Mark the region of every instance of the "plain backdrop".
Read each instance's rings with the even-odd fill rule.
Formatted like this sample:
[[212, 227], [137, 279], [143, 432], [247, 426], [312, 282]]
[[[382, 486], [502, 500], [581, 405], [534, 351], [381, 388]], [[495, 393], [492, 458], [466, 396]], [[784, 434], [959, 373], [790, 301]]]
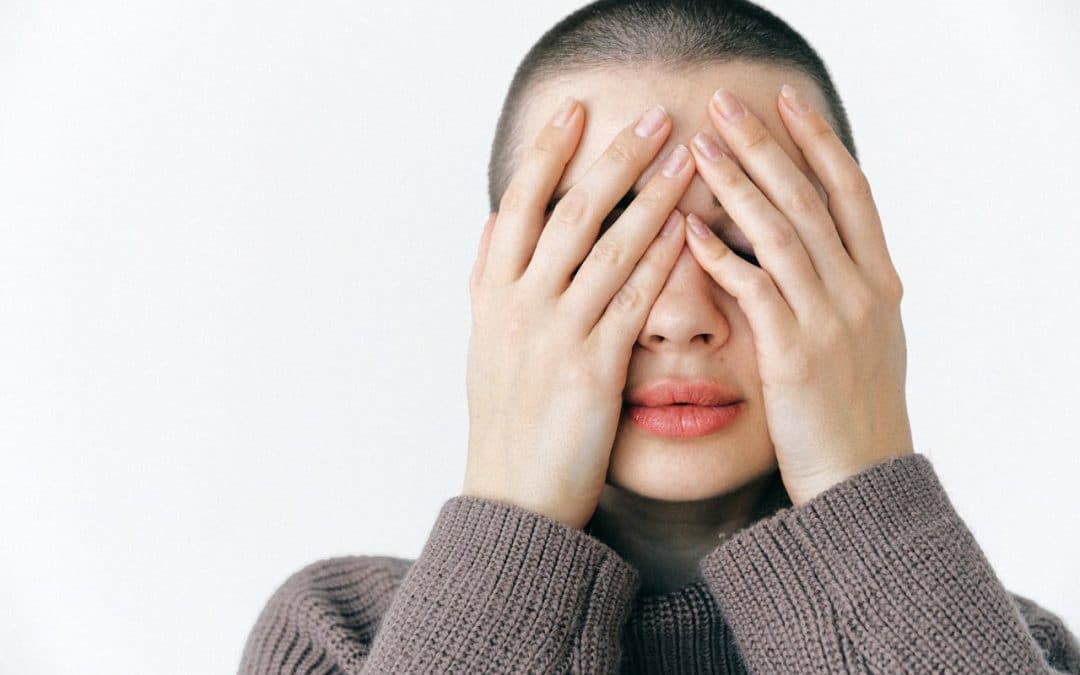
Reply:
[[[579, 5], [575, 2], [123, 2], [66, 3], [7, 0], [0, 4], [0, 671], [4, 673], [203, 673], [235, 671], [245, 639], [270, 594], [289, 574], [318, 559], [352, 553], [417, 557], [442, 503], [460, 490], [468, 436], [464, 373], [469, 324], [467, 279], [486, 212], [486, 161], [499, 108], [517, 62], [542, 32]], [[1080, 5], [1073, 0], [980, 3], [765, 0], [765, 5], [797, 28], [825, 58], [846, 105], [906, 291], [903, 308], [909, 351], [908, 395], [916, 449], [930, 457], [949, 495], [1008, 589], [1034, 599], [1080, 630], [1080, 520], [1074, 494], [1080, 478], [1078, 229], [1076, 187], [1080, 173]]]

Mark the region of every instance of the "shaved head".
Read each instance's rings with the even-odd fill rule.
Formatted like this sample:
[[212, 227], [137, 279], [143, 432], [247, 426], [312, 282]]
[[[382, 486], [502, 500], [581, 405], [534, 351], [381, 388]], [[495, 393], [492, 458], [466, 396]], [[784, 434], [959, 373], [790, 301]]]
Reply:
[[523, 137], [522, 114], [541, 90], [552, 81], [576, 72], [618, 71], [623, 75], [636, 68], [651, 69], [662, 68], [673, 73], [699, 70], [704, 66], [717, 64], [756, 63], [801, 74], [824, 103], [823, 110], [836, 132], [853, 157], [858, 158], [846, 112], [823, 61], [805, 39], [780, 18], [748, 0], [601, 0], [581, 8], [554, 25], [530, 48], [516, 70], [501, 111], [491, 149], [488, 171], [489, 208], [495, 212], [512, 174], [522, 145], [532, 140]]

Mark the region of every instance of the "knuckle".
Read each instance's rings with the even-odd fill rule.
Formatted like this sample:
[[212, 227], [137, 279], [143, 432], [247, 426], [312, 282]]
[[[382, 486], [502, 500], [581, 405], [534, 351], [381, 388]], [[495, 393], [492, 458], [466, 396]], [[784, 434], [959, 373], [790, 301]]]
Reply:
[[502, 326], [508, 339], [512, 337], [514, 342], [524, 338], [533, 332], [531, 319], [534, 308], [521, 296], [507, 302], [500, 313]]
[[567, 225], [576, 225], [584, 221], [588, 214], [589, 208], [589, 198], [579, 190], [572, 190], [561, 199], [555, 207], [551, 217], [555, 223]]
[[638, 195], [632, 202], [632, 208], [639, 210], [646, 213], [664, 212], [665, 218], [670, 210], [665, 207], [669, 200], [666, 197], [660, 190], [645, 190]]
[[550, 133], [546, 130], [536, 137], [532, 147], [532, 155], [531, 159], [543, 161], [552, 156], [558, 154], [564, 144], [564, 140], [560, 134]]
[[878, 299], [872, 290], [864, 283], [857, 283], [848, 289], [847, 294], [850, 315], [853, 322], [857, 325], [861, 325], [871, 319], [878, 307]]
[[742, 199], [747, 197], [750, 193], [745, 182], [745, 178], [740, 169], [739, 170], [730, 165], [717, 172], [715, 179], [721, 191], [730, 194], [737, 199]]
[[777, 226], [770, 229], [766, 235], [766, 240], [769, 248], [776, 250], [785, 250], [794, 244], [796, 236], [794, 230], [790, 226], [784, 227]]
[[496, 322], [499, 313], [494, 304], [492, 297], [488, 290], [483, 288], [478, 288], [476, 292], [470, 296], [470, 307], [473, 327], [490, 325], [492, 322]]
[[857, 198], [872, 198], [872, 190], [869, 182], [865, 174], [857, 168], [851, 171], [845, 171], [841, 173], [839, 188], [842, 193]]
[[512, 183], [505, 191], [500, 201], [499, 212], [517, 213], [527, 209], [530, 202], [525, 190], [521, 185]]
[[485, 274], [486, 270], [478, 269], [475, 265], [470, 274], [468, 281], [468, 289], [471, 297], [475, 299], [478, 298], [488, 290], [492, 285]]
[[895, 274], [890, 274], [886, 282], [885, 289], [886, 296], [892, 307], [899, 306], [903, 298], [904, 292], [904, 287], [902, 281], [899, 276]]
[[702, 255], [702, 257], [708, 267], [712, 268], [720, 266], [728, 256], [734, 253], [728, 246], [708, 246]]
[[770, 137], [768, 130], [762, 124], [753, 124], [746, 132], [743, 139], [743, 148], [750, 150], [755, 150], [766, 144]]
[[773, 286], [772, 280], [766, 271], [756, 267], [754, 270], [748, 273], [744, 281], [746, 295], [759, 301], [765, 299], [769, 294]]
[[835, 317], [830, 319], [822, 321], [818, 329], [819, 339], [821, 343], [831, 347], [845, 343], [849, 335], [848, 329], [845, 323], [838, 318]]
[[564, 366], [560, 373], [560, 377], [563, 385], [575, 386], [579, 386], [590, 379], [590, 374], [588, 369], [581, 360], [574, 359], [570, 359]]
[[608, 237], [602, 237], [593, 247], [590, 257], [596, 262], [608, 268], [616, 269], [620, 267], [626, 256], [625, 252], [620, 244]]
[[816, 117], [811, 120], [812, 129], [810, 133], [811, 141], [829, 142], [838, 137], [833, 128], [822, 118]]
[[602, 387], [605, 379], [603, 372], [598, 366], [598, 362], [592, 359], [578, 357], [569, 360], [561, 377], [562, 384], [568, 390], [594, 391]]
[[622, 139], [617, 139], [611, 143], [608, 148], [606, 154], [609, 160], [618, 164], [633, 164], [637, 158], [638, 154], [632, 144]]
[[857, 329], [861, 329], [870, 324], [875, 313], [874, 307], [872, 303], [867, 303], [864, 301], [851, 301], [848, 313], [851, 324]]
[[624, 284], [611, 300], [610, 305], [614, 310], [625, 313], [630, 313], [636, 310], [642, 306], [644, 302], [644, 296], [642, 292], [632, 284]]
[[626, 365], [631, 357], [634, 343], [640, 329], [632, 327], [638, 322], [625, 322], [602, 323], [596, 331], [587, 338], [586, 352], [594, 365], [597, 378], [601, 383], [609, 383], [621, 380], [626, 376]]
[[527, 322], [519, 315], [515, 314], [505, 316], [504, 329], [507, 342], [513, 344], [521, 344], [526, 339], [530, 332]]
[[824, 205], [816, 189], [808, 183], [806, 183], [793, 191], [789, 198], [789, 205], [791, 212], [795, 215], [816, 215]]

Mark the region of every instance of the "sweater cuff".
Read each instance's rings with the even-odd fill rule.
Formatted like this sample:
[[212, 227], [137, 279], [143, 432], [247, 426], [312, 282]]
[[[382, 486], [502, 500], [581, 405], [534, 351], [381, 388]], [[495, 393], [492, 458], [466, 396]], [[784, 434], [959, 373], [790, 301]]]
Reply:
[[699, 568], [732, 627], [748, 663], [769, 672], [813, 665], [816, 670], [932, 670], [943, 664], [984, 664], [1017, 666], [1019, 672], [1040, 658], [1007, 594], [972, 535], [952, 506], [928, 458], [916, 452], [876, 464], [828, 489], [798, 507], [788, 507], [737, 532], [702, 559]]
[[604, 543], [589, 534], [532, 511], [492, 499], [461, 495], [446, 500], [420, 555], [405, 576], [379, 633], [411, 637], [409, 645], [375, 645], [395, 652], [394, 669], [418, 667], [510, 670], [561, 669], [569, 665], [587, 672], [617, 660], [619, 634], [640, 583], [640, 573]]

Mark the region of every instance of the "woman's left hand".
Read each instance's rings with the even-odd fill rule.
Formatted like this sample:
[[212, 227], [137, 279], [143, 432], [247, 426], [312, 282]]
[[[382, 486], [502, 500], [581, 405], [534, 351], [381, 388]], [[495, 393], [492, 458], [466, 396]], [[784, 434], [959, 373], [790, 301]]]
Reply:
[[[728, 93], [727, 107], [715, 95], [708, 106], [712, 124], [738, 160], [706, 150], [698, 141], [712, 132], [705, 130], [692, 143], [698, 172], [751, 243], [761, 268], [740, 258], [696, 216], [690, 217], [687, 243], [701, 266], [738, 301], [752, 329], [763, 391], [766, 418], [784, 485], [796, 507], [832, 486], [877, 463], [914, 452], [905, 396], [906, 346], [900, 311], [902, 284], [888, 254], [881, 222], [865, 175], [824, 118], [809, 106], [791, 108], [783, 95], [778, 96], [780, 116], [828, 195], [828, 204], [755, 115]], [[701, 225], [706, 235], [695, 237], [693, 224]], [[734, 111], [734, 120], [723, 116], [724, 109]], [[721, 146], [712, 135], [714, 151]]]

